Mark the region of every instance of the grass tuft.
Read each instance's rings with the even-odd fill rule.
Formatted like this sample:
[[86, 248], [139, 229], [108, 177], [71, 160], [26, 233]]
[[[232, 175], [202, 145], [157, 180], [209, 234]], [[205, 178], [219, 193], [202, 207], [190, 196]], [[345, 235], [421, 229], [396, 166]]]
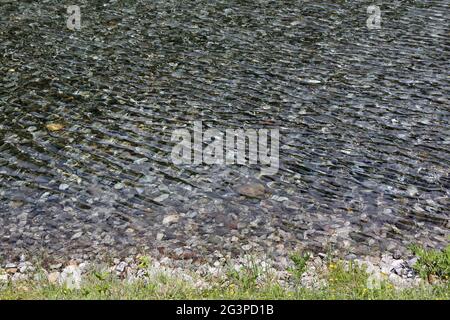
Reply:
[[438, 250], [430, 249], [428, 250], [421, 246], [417, 245], [410, 246], [410, 250], [419, 258], [413, 267], [413, 269], [424, 279], [428, 279], [431, 283], [434, 276], [441, 280], [447, 281], [450, 276], [450, 244], [442, 250]]

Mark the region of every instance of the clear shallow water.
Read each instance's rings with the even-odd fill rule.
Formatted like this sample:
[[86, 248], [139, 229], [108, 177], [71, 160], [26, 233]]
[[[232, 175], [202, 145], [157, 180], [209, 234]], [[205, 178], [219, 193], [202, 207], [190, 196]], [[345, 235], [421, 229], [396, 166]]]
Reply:
[[[81, 2], [82, 30], [74, 33], [66, 29], [66, 8], [57, 1], [43, 1], [39, 4], [10, 1], [0, 5], [0, 233], [2, 254], [45, 249], [56, 254], [97, 252], [106, 249], [129, 252], [137, 247], [189, 248], [205, 254], [218, 249], [238, 254], [246, 244], [254, 251], [274, 251], [299, 245], [318, 250], [331, 246], [357, 253], [371, 253], [381, 250], [397, 250], [416, 240], [435, 247], [447, 242], [449, 231], [449, 164], [450, 160], [449, 55], [448, 1], [400, 1], [392, 5], [382, 5], [382, 30], [368, 30], [366, 25], [368, 1], [290, 1], [286, 2], [198, 1], [191, 3], [152, 1]], [[277, 176], [258, 178], [259, 166], [177, 166], [171, 163], [172, 131], [181, 128], [190, 128], [195, 120], [220, 130], [239, 128], [280, 128], [280, 169]], [[240, 196], [235, 188], [249, 181], [264, 183], [269, 194], [263, 199], [250, 199]], [[50, 122], [64, 123], [64, 130], [50, 133], [45, 126]], [[179, 224], [163, 225], [161, 221], [168, 215], [180, 215]]]

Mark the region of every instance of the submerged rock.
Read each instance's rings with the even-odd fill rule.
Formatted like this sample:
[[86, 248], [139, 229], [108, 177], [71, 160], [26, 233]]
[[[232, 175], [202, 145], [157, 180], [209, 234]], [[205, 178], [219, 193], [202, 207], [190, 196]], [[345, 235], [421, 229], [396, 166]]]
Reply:
[[50, 123], [46, 125], [46, 128], [50, 131], [59, 131], [63, 129], [64, 127], [65, 126], [59, 123]]
[[179, 216], [178, 214], [171, 214], [173, 215], [169, 215], [163, 218], [163, 222], [162, 220], [163, 225], [168, 225], [173, 223], [177, 223], [178, 222], [180, 217]]
[[252, 198], [262, 198], [265, 196], [266, 190], [265, 186], [263, 184], [257, 183], [247, 183], [249, 184], [245, 184], [238, 187], [237, 188], [238, 193], [247, 197]]

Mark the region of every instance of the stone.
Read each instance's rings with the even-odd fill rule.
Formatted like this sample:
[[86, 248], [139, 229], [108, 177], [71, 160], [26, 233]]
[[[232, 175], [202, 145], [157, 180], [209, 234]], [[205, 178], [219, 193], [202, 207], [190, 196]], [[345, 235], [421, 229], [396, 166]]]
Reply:
[[198, 214], [196, 211], [191, 211], [193, 212], [189, 212], [186, 216], [186, 217], [191, 218], [191, 219], [196, 217]]
[[163, 194], [153, 199], [156, 202], [162, 202], [168, 198], [170, 196], [167, 194]]
[[400, 259], [398, 260], [393, 260], [391, 264], [391, 270], [393, 270], [398, 274], [400, 274], [400, 270], [404, 268], [403, 266], [404, 262], [404, 261]]
[[16, 268], [8, 268], [4, 271], [6, 271], [6, 273], [11, 274], [13, 274], [17, 273], [18, 269]]
[[123, 183], [119, 183], [121, 182], [117, 183], [114, 185], [114, 189], [119, 190], [123, 189], [124, 187]]
[[177, 223], [179, 220], [179, 215], [177, 214], [173, 214], [164, 217], [162, 222], [164, 225], [168, 225], [173, 223]]
[[266, 192], [265, 186], [259, 183], [248, 183], [250, 184], [246, 184], [239, 186], [236, 191], [240, 194], [250, 198], [263, 198]]
[[431, 274], [429, 274], [427, 278], [428, 278], [428, 282], [433, 285], [434, 284], [438, 283], [439, 282], [439, 278], [435, 275]]
[[81, 285], [81, 271], [78, 266], [70, 265], [63, 270], [59, 279], [59, 283], [66, 286], [67, 288], [72, 289], [80, 289]]
[[123, 261], [121, 262], [116, 266], [115, 270], [121, 273], [124, 272], [126, 267], [127, 267], [127, 263]]
[[58, 264], [54, 264], [50, 265], [50, 269], [54, 270], [59, 269], [62, 267], [62, 263], [56, 263]]
[[77, 266], [78, 264], [76, 260], [72, 259], [68, 262], [68, 266]]
[[7, 282], [8, 280], [8, 275], [6, 274], [0, 274], [0, 282]]
[[410, 258], [407, 262], [407, 265], [411, 268], [413, 268], [416, 263], [417, 263], [418, 259], [419, 258], [415, 257], [411, 259]]
[[20, 273], [27, 273], [35, 271], [35, 268], [32, 266], [26, 265], [24, 265], [20, 267], [19, 270]]
[[14, 209], [16, 209], [22, 206], [23, 206], [24, 203], [21, 201], [11, 201], [10, 206]]
[[89, 263], [87, 262], [83, 262], [81, 263], [80, 263], [79, 267], [82, 272], [86, 271], [88, 269], [89, 265]]
[[53, 273], [49, 273], [47, 278], [49, 282], [49, 283], [53, 284], [57, 284], [59, 281], [60, 273], [58, 272], [51, 272]]
[[59, 184], [59, 189], [60, 191], [64, 191], [68, 189], [69, 187], [69, 185], [67, 184], [61, 184], [60, 186]]
[[74, 234], [71, 238], [71, 240], [74, 240], [80, 238], [83, 234], [83, 232], [78, 232]]
[[50, 131], [58, 131], [63, 129], [64, 127], [65, 126], [59, 123], [48, 123], [46, 126], [46, 128]]
[[416, 187], [412, 185], [410, 185], [409, 187], [408, 185], [407, 191], [408, 195], [412, 197], [416, 195], [419, 191], [418, 191], [417, 187]]
[[389, 281], [397, 288], [401, 288], [401, 289], [410, 287], [410, 286], [409, 282], [405, 279], [398, 275], [397, 274], [391, 273], [389, 276]]
[[28, 280], [29, 278], [29, 276], [25, 274], [17, 273], [16, 273], [12, 275], [11, 280], [14, 281], [21, 281]]
[[182, 255], [181, 255], [183, 259], [187, 260], [195, 258], [195, 255], [193, 251], [189, 250], [184, 250], [186, 251], [183, 251]]
[[162, 233], [158, 233], [156, 237], [157, 240], [160, 241], [164, 238], [164, 234]]

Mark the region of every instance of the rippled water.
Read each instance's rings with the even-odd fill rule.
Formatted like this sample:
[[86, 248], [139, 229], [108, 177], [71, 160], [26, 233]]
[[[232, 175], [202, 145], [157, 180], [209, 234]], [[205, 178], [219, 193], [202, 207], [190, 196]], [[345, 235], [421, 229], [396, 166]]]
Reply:
[[[366, 26], [368, 1], [77, 1], [81, 7], [82, 31], [72, 32], [66, 28], [66, 6], [59, 1], [0, 1], [0, 250], [4, 253], [43, 249], [53, 252], [96, 252], [106, 248], [129, 251], [137, 247], [192, 248], [203, 254], [218, 249], [239, 253], [245, 244], [255, 251], [275, 251], [300, 245], [319, 250], [331, 246], [357, 253], [396, 250], [416, 240], [434, 247], [447, 243], [449, 234], [450, 90], [449, 1], [400, 1], [382, 5], [382, 30], [368, 30]], [[258, 177], [259, 166], [178, 166], [171, 163], [172, 130], [192, 127], [194, 121], [202, 120], [205, 127], [223, 130], [237, 128], [281, 128], [280, 171], [273, 177]], [[239, 195], [235, 188], [248, 181], [266, 184], [269, 195], [263, 199], [250, 199]], [[161, 225], [164, 216], [179, 214], [179, 224]], [[62, 123], [65, 130], [48, 132], [47, 123]]]

